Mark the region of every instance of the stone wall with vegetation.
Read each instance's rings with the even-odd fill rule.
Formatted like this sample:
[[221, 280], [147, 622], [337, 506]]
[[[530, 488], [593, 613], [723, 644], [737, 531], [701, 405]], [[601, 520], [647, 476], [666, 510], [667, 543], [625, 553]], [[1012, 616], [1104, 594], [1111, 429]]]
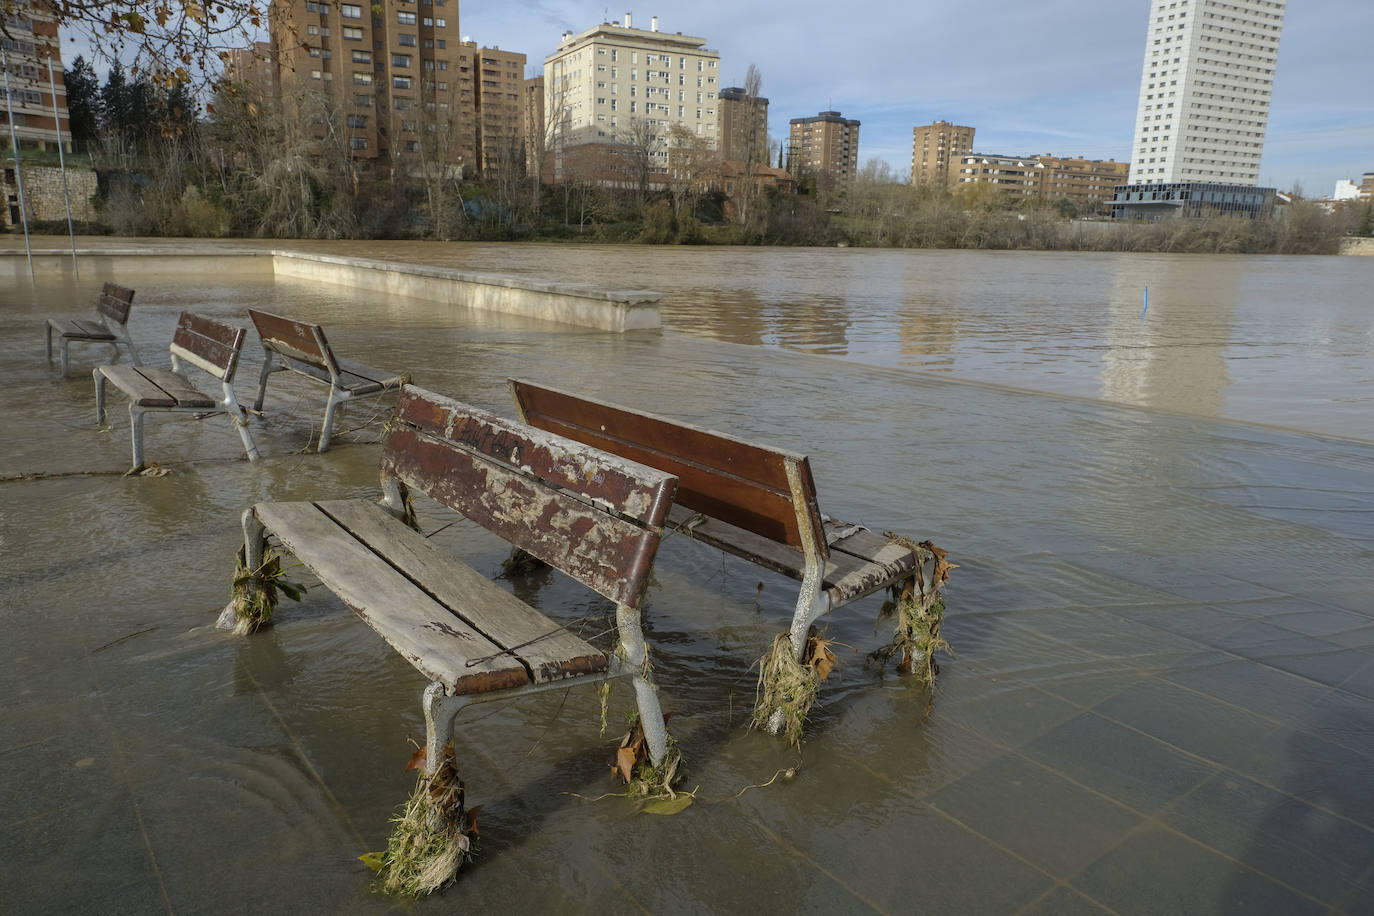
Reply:
[[[25, 209], [31, 225], [40, 221], [65, 221], [68, 216], [62, 169], [55, 167], [22, 165], [22, 175]], [[97, 177], [94, 171], [86, 169], [67, 169], [66, 174], [66, 186], [70, 193], [72, 219], [79, 222], [95, 221], [97, 215], [93, 200], [97, 190]], [[18, 194], [18, 179], [11, 165], [4, 169], [5, 194], [11, 205], [4, 208], [0, 224], [7, 228], [22, 224], [12, 218], [16, 215]]]

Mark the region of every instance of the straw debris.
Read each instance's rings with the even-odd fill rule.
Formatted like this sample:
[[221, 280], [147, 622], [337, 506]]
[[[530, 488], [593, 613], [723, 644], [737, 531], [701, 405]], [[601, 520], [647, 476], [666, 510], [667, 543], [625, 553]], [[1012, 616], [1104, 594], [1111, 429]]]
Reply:
[[821, 637], [813, 627], [809, 633], [804, 658], [797, 661], [788, 633], [781, 633], [775, 639], [769, 651], [760, 659], [755, 708], [751, 723], [751, 728], [767, 728], [780, 712], [782, 731], [791, 745], [800, 747], [807, 716], [816, 699], [821, 682], [827, 679], [836, 664], [836, 657], [829, 647], [834, 641]]
[[[882, 605], [879, 620], [897, 618], [893, 642], [871, 654], [870, 659], [882, 663], [899, 654], [898, 672], [913, 674], [919, 682], [932, 687], [940, 668], [934, 658], [936, 652], [954, 653], [940, 632], [945, 612], [945, 602], [939, 590], [948, 582], [950, 570], [958, 567], [947, 560], [947, 552], [927, 540], [919, 543], [889, 532], [890, 539], [916, 552], [918, 563], [911, 578], [890, 587], [890, 598]], [[925, 571], [930, 569], [929, 582]]]
[[231, 604], [236, 621], [234, 631], [237, 635], [248, 635], [270, 624], [277, 604], [279, 592], [294, 601], [299, 601], [306, 591], [306, 586], [285, 580], [279, 552], [271, 548], [264, 549], [261, 563], [254, 571], [247, 568], [245, 548], [239, 547], [233, 579]]
[[377, 857], [377, 887], [387, 893], [416, 898], [430, 894], [452, 882], [463, 863], [471, 858], [478, 835], [476, 818], [481, 806], [468, 810], [464, 808], [464, 784], [458, 776], [453, 745], [444, 746], [440, 762], [433, 774], [424, 773], [427, 752], [422, 748], [413, 756], [408, 767], [421, 770], [415, 790], [393, 822], [395, 827], [384, 852]]
[[[636, 711], [627, 714], [629, 729], [621, 739], [612, 768], [613, 774], [623, 779], [626, 785], [624, 796], [649, 802], [660, 799], [674, 799], [691, 794], [675, 791], [674, 784], [683, 776], [682, 756], [676, 740], [669, 736], [664, 757], [656, 767], [651, 761], [644, 729]], [[665, 723], [670, 716], [664, 715]]]

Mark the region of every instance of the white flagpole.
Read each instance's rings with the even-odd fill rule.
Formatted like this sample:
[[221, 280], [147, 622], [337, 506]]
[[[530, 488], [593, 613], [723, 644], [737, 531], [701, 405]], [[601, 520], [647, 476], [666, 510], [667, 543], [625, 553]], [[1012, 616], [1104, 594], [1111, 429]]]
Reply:
[[3, 69], [5, 93], [7, 102], [20, 212], [25, 238], [26, 250], [32, 283], [36, 284], [23, 190], [22, 170], [20, 162], [14, 112], [15, 102], [10, 86], [8, 64], [8, 54], [0, 44], [0, 69]]
[[61, 133], [60, 118], [58, 107], [51, 53], [47, 59], [54, 112], [55, 127], [57, 134], [60, 167], [63, 180], [67, 219], [69, 227], [69, 234], [71, 239], [73, 263], [76, 281], [80, 281], [79, 269], [72, 216], [70, 198]]

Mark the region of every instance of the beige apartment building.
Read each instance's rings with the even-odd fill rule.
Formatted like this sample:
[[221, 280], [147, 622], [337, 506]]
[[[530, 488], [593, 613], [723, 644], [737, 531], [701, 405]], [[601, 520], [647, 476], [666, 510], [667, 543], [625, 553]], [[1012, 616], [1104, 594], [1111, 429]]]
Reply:
[[911, 185], [951, 188], [958, 183], [959, 164], [962, 158], [972, 152], [975, 133], [975, 128], [953, 124], [947, 121], [938, 121], [928, 125], [913, 127], [913, 148], [911, 178]]
[[963, 156], [956, 164], [952, 188], [956, 190], [974, 185], [991, 185], [1011, 198], [1038, 201], [1071, 200], [1084, 212], [1100, 209], [1113, 198], [1115, 187], [1126, 182], [1129, 173], [1130, 163], [1111, 160], [1092, 160], [1047, 155], [1020, 157], [976, 153]]
[[748, 98], [743, 88], [729, 87], [720, 90], [718, 94], [719, 107], [718, 138], [718, 149], [721, 160], [745, 162], [751, 157], [754, 162], [770, 166], [774, 164], [768, 160], [768, 99], [763, 97]]
[[255, 42], [250, 48], [230, 50], [226, 66], [226, 77], [233, 82], [244, 83], [255, 87], [264, 95], [274, 97], [279, 94], [278, 75], [271, 42]]
[[[8, 126], [12, 121], [19, 148], [56, 152], [59, 142], [64, 150], [71, 151], [71, 138], [57, 24], [52, 16], [41, 6], [19, 0], [14, 9], [5, 15], [3, 41], [8, 63], [9, 94], [0, 93], [0, 110], [6, 115], [4, 143], [7, 156], [11, 154]], [[52, 78], [50, 82], [48, 61], [52, 57]]]
[[470, 157], [480, 151], [478, 166], [483, 174], [493, 174], [514, 168], [523, 161], [525, 154], [524, 73], [526, 54], [501, 50], [497, 47], [479, 48], [475, 42], [466, 41], [461, 44], [459, 59], [459, 99], [460, 123], [473, 126], [464, 135], [465, 155]]
[[325, 107], [340, 117], [346, 129], [345, 141], [354, 157], [402, 163], [420, 155], [423, 142], [427, 152], [467, 168], [478, 168], [471, 145], [453, 141], [455, 137], [471, 136], [471, 127], [462, 123], [458, 102], [457, 67], [462, 48], [458, 39], [458, 0], [381, 0], [371, 3], [324, 0], [273, 0], [271, 36], [283, 104], [290, 110], [303, 111], [302, 106]]
[[667, 173], [669, 128], [679, 123], [694, 135], [718, 142], [719, 52], [705, 47], [706, 39], [659, 31], [657, 16], [651, 19], [650, 29], [635, 29], [630, 13], [623, 22], [603, 23], [579, 34], [563, 33], [556, 50], [546, 58], [544, 68], [544, 100], [552, 157], [552, 180], [561, 180], [565, 151], [583, 144], [651, 146], [652, 170]]
[[790, 124], [787, 171], [800, 180], [813, 176], [822, 188], [833, 188], [845, 183], [857, 173], [860, 121], [844, 118], [839, 111], [823, 111], [813, 117], [791, 119]]

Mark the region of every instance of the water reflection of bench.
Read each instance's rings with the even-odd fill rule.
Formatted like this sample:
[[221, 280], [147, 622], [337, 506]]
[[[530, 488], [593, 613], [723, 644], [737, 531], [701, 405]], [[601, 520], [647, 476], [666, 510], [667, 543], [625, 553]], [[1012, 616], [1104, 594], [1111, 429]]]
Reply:
[[[205, 317], [182, 312], [170, 348], [172, 370], [135, 366], [99, 366], [94, 371], [97, 424], [105, 420], [104, 385], [107, 380], [128, 397], [130, 402], [133, 466], [136, 470], [144, 465], [143, 440], [143, 418], [148, 411], [202, 414], [226, 413], [236, 425], [249, 460], [257, 460], [259, 454], [247, 425], [247, 419], [234, 394], [233, 383], [246, 331]], [[222, 399], [200, 392], [181, 371], [181, 363], [199, 368], [221, 383]]]
[[[359, 500], [259, 503], [244, 513], [245, 568], [260, 568], [269, 533], [432, 682], [422, 697], [427, 727], [427, 772], [439, 765], [458, 710], [470, 703], [622, 675], [632, 676], [651, 758], [657, 764], [666, 751], [666, 731], [656, 695], [642, 672], [646, 654], [639, 617], [649, 573], [677, 482], [672, 476], [411, 386], [404, 387], [388, 426], [379, 467], [385, 507]], [[445, 505], [616, 603], [619, 647], [610, 655], [574, 635], [401, 522], [407, 507], [401, 484]]]
[[802, 582], [790, 630], [791, 643], [798, 659], [802, 659], [811, 625], [823, 614], [917, 575], [920, 563], [914, 549], [858, 526], [821, 515], [808, 458], [657, 416], [513, 379], [509, 385], [524, 422], [678, 476], [680, 484], [667, 524], [700, 541]]
[[127, 331], [127, 322], [135, 292], [131, 289], [106, 281], [96, 302], [94, 316], [89, 319], [49, 319], [45, 326], [45, 341], [48, 361], [52, 359], [53, 334], [57, 333], [59, 340], [61, 374], [66, 377], [69, 365], [69, 346], [73, 343], [89, 343], [109, 345], [117, 358], [119, 346], [127, 348], [134, 366], [141, 365], [138, 353]]
[[261, 412], [269, 376], [276, 371], [291, 370], [330, 387], [317, 451], [325, 452], [330, 442], [335, 411], [340, 403], [354, 398], [383, 393], [409, 382], [409, 376], [389, 372], [335, 356], [320, 326], [249, 308], [249, 315], [258, 330], [265, 352], [258, 393], [253, 410]]

